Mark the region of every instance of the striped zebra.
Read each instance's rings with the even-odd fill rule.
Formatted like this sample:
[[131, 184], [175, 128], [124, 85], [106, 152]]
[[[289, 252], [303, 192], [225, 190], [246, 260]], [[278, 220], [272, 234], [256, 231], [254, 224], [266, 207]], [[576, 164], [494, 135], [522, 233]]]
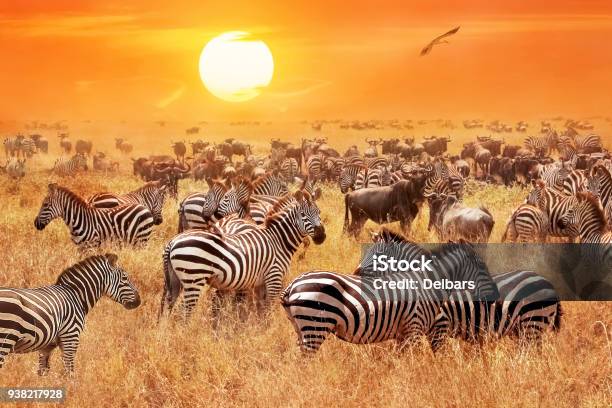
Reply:
[[319, 154], [312, 154], [306, 161], [306, 173], [308, 177], [313, 180], [320, 180], [322, 176], [324, 168], [324, 162], [325, 160], [323, 156]]
[[345, 165], [347, 166], [351, 165], [360, 166], [367, 166], [366, 162], [363, 157], [359, 156], [349, 156], [344, 159], [345, 161]]
[[154, 223], [153, 216], [147, 208], [139, 204], [126, 204], [111, 208], [99, 209], [90, 205], [80, 197], [66, 188], [53, 184], [49, 184], [48, 193], [34, 222], [36, 229], [43, 230], [54, 218], [62, 218], [70, 230], [72, 241], [77, 245], [83, 247], [91, 247], [98, 246], [106, 241], [117, 241], [137, 245], [147, 242], [151, 233]]
[[299, 169], [298, 163], [296, 159], [291, 157], [292, 158], [286, 158], [281, 162], [280, 167], [280, 173], [285, 182], [289, 183], [293, 182], [294, 178], [298, 175]]
[[[602, 205], [598, 198], [589, 192], [584, 192], [577, 195], [574, 205], [567, 210], [560, 219], [559, 224], [577, 233], [580, 243], [596, 244], [600, 243], [607, 244], [612, 244], [612, 232], [608, 226]], [[612, 246], [606, 245], [609, 255], [612, 260]]]
[[354, 190], [365, 188], [369, 188], [386, 186], [391, 184], [391, 176], [387, 168], [383, 167], [379, 167], [377, 168], [367, 168], [361, 169], [357, 175], [354, 185]]
[[160, 225], [163, 221], [162, 213], [168, 187], [169, 186], [161, 181], [155, 181], [144, 184], [145, 185], [133, 191], [123, 195], [118, 195], [106, 192], [98, 193], [91, 196], [87, 199], [87, 203], [96, 208], [113, 208], [120, 205], [127, 204], [140, 204], [148, 208], [153, 216], [155, 225]]
[[565, 213], [577, 203], [577, 198], [574, 196], [566, 196], [550, 188], [546, 187], [545, 183], [541, 180], [534, 180], [532, 183], [534, 187], [527, 197], [525, 203], [539, 208], [546, 216], [548, 220], [548, 234], [555, 237], [574, 237], [577, 233], [576, 229], [564, 227], [561, 220]]
[[[446, 245], [430, 254], [433, 264], [432, 272], [396, 271], [384, 276], [348, 275], [325, 271], [314, 271], [298, 276], [283, 292], [281, 302], [297, 334], [300, 347], [303, 353], [313, 353], [317, 351], [330, 333], [345, 341], [357, 344], [375, 343], [390, 340], [398, 341], [401, 348], [414, 344], [419, 337], [428, 335], [440, 311], [441, 302], [450, 295], [446, 289], [424, 289], [427, 282], [458, 281], [473, 281], [475, 285], [473, 295], [476, 299], [498, 299], [497, 287], [491, 278], [485, 265], [470, 245]], [[415, 282], [414, 289], [399, 288], [392, 285], [383, 286], [383, 282]], [[387, 255], [401, 252], [401, 245], [396, 245], [381, 251]], [[394, 234], [384, 233], [382, 239]], [[364, 258], [371, 256], [372, 252], [368, 252]], [[404, 243], [409, 246], [416, 244]]]
[[340, 191], [344, 194], [349, 191], [354, 189], [357, 178], [357, 175], [362, 171], [364, 171], [368, 168], [363, 165], [356, 165], [351, 164], [344, 166], [339, 176], [338, 182], [340, 189]]
[[371, 157], [365, 159], [365, 165], [370, 169], [384, 168], [388, 168], [390, 165], [389, 159], [385, 157]]
[[13, 136], [15, 137], [9, 137], [5, 138], [3, 143], [6, 157], [14, 157], [18, 154], [20, 142], [20, 140], [18, 136]]
[[547, 187], [551, 188], [558, 192], [562, 192], [564, 188], [563, 186], [565, 180], [571, 172], [564, 164], [559, 162], [547, 164], [538, 167], [536, 178], [544, 181]]
[[449, 299], [444, 301], [429, 336], [430, 343], [433, 351], [437, 351], [450, 336], [471, 342], [482, 342], [488, 339], [498, 339], [505, 336], [513, 337], [524, 343], [540, 346], [543, 333], [550, 330], [559, 331], [561, 324], [562, 310], [558, 295], [550, 282], [532, 271], [520, 270], [492, 276], [499, 290], [499, 299], [494, 301], [475, 301], [469, 291], [455, 291], [451, 293]]
[[180, 233], [189, 229], [206, 229], [208, 226], [208, 221], [218, 209], [219, 205], [229, 188], [227, 184], [219, 181], [213, 181], [210, 186], [208, 192], [204, 193], [193, 193], [187, 196], [181, 203], [178, 210], [179, 216], [179, 221], [178, 232]]
[[558, 135], [554, 132], [549, 132], [544, 136], [528, 136], [524, 141], [524, 146], [535, 153], [533, 154], [537, 157], [542, 157], [549, 156], [552, 149], [557, 149], [558, 139]]
[[572, 196], [577, 194], [579, 192], [586, 191], [588, 188], [588, 180], [587, 173], [583, 170], [574, 169], [570, 171], [564, 179], [561, 191], [564, 195]]
[[449, 166], [443, 161], [438, 161], [433, 164], [428, 164], [425, 169], [428, 174], [429, 174], [425, 181], [423, 192], [423, 196], [428, 198], [444, 194], [448, 196], [453, 196], [460, 200], [462, 198], [464, 186], [464, 178], [454, 166]]
[[80, 342], [80, 335], [84, 327], [86, 315], [101, 297], [107, 296], [127, 309], [134, 309], [140, 305], [140, 296], [126, 272], [117, 265], [117, 255], [107, 254], [103, 256], [92, 256], [64, 270], [53, 285], [32, 289], [0, 288], [0, 369], [3, 365], [6, 357], [9, 353], [20, 353], [39, 352], [39, 362], [38, 375], [46, 375], [50, 369], [49, 361], [52, 352], [59, 346], [61, 350], [65, 370], [70, 374], [74, 373], [76, 353]]
[[609, 168], [602, 164], [596, 164], [591, 170], [589, 174], [588, 186], [588, 190], [600, 199], [609, 225], [612, 227], [612, 173]]
[[60, 176], [72, 176], [76, 175], [80, 171], [87, 171], [88, 169], [86, 156], [81, 154], [76, 154], [69, 159], [65, 157], [61, 157], [57, 159], [52, 170], [53, 173]]
[[601, 152], [602, 150], [601, 136], [594, 134], [589, 134], [584, 136], [577, 135], [574, 139], [574, 144], [578, 152], [583, 153], [594, 153]]
[[240, 291], [255, 288], [259, 303], [266, 312], [271, 303], [277, 299], [282, 287], [282, 280], [288, 269], [293, 255], [305, 237], [310, 236], [316, 244], [321, 244], [325, 239], [325, 230], [320, 219], [320, 211], [308, 193], [298, 191], [292, 195], [287, 195], [286, 200], [296, 199], [296, 204], [286, 206], [282, 199], [269, 214], [263, 227], [233, 235], [221, 235], [217, 233], [198, 231], [190, 231], [177, 235], [166, 246], [163, 257], [165, 282], [160, 312], [160, 316], [171, 311], [180, 293], [184, 291], [183, 311], [188, 317], [197, 303], [203, 288], [206, 284], [222, 291]]
[[31, 158], [37, 151], [36, 145], [35, 141], [30, 138], [26, 138], [24, 137], [19, 141], [18, 150], [18, 151], [21, 156], [22, 157], [27, 158]]
[[260, 177], [253, 181], [253, 194], [260, 195], [283, 196], [289, 192], [287, 185], [277, 174], [273, 173], [268, 173], [264, 176]]
[[549, 225], [548, 218], [544, 212], [535, 206], [527, 204], [521, 204], [513, 213], [507, 223], [506, 228], [501, 240], [503, 242], [516, 242], [520, 243], [535, 242], [545, 242], [548, 232]]

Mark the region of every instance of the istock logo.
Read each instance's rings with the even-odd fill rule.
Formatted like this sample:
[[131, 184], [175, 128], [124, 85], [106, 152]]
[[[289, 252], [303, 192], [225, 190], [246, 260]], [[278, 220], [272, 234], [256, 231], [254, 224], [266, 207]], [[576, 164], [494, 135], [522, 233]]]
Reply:
[[382, 254], [373, 256], [373, 269], [377, 272], [403, 272], [407, 271], [418, 272], [431, 272], [433, 271], [430, 265], [433, 259], [428, 259], [423, 255], [418, 259], [407, 260], [403, 259], [398, 260], [392, 257]]

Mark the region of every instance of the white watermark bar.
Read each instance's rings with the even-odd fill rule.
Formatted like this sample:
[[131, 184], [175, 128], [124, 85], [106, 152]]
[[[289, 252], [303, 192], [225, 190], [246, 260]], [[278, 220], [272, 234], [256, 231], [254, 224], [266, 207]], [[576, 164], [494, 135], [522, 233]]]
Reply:
[[37, 387], [0, 387], [0, 403], [18, 402], [20, 403], [37, 402], [64, 403], [66, 396], [66, 390], [62, 387], [55, 388]]

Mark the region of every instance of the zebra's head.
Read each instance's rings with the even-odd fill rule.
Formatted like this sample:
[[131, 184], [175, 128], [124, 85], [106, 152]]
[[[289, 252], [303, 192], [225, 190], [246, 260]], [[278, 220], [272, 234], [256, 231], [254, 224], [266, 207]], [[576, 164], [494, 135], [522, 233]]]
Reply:
[[563, 230], [564, 234], [570, 237], [577, 237], [582, 229], [589, 231], [596, 231], [601, 233], [605, 230], [607, 223], [605, 212], [598, 197], [589, 192], [580, 192], [576, 195], [578, 202], [567, 210], [557, 221], [557, 226]]
[[228, 186], [220, 181], [211, 182], [210, 188], [204, 199], [202, 206], [202, 211], [201, 216], [206, 220], [210, 219], [217, 211], [222, 201], [228, 190]]
[[301, 222], [298, 222], [298, 226], [302, 234], [310, 236], [315, 244], [322, 244], [325, 240], [326, 236], [325, 229], [322, 223], [319, 209], [311, 195], [307, 192], [299, 190], [294, 193], [294, 197], [297, 201]]
[[360, 168], [355, 166], [345, 166], [340, 173], [338, 181], [341, 193], [346, 194], [349, 190], [353, 188]]
[[107, 261], [108, 273], [106, 276], [105, 294], [113, 300], [122, 305], [127, 309], [133, 309], [139, 306], [141, 302], [140, 296], [132, 281], [129, 278], [125, 270], [124, 270], [117, 265], [118, 257], [114, 254], [110, 253], [105, 255]]
[[63, 216], [64, 207], [62, 203], [62, 197], [60, 188], [54, 183], [48, 184], [48, 193], [43, 202], [38, 214], [34, 222], [35, 227], [39, 230], [43, 230], [53, 219]]
[[83, 153], [77, 153], [73, 158], [76, 168], [76, 170], [81, 170], [86, 171], [88, 170], [87, 159], [86, 155]]
[[162, 213], [165, 200], [167, 194], [170, 188], [169, 185], [159, 181], [157, 181], [152, 183], [152, 185], [149, 191], [145, 191], [145, 197], [148, 205], [153, 215], [155, 225], [159, 225], [163, 222], [163, 218]]

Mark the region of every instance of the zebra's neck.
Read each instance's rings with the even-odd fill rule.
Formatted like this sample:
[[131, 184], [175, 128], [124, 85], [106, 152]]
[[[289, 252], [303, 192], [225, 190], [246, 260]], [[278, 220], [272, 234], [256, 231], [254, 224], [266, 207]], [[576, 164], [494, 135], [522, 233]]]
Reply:
[[85, 270], [76, 269], [65, 272], [58, 280], [58, 284], [68, 289], [74, 293], [76, 299], [80, 304], [80, 308], [86, 315], [102, 296], [102, 291], [101, 282]]
[[281, 246], [282, 246], [292, 254], [296, 251], [299, 246], [306, 235], [301, 233], [298, 227], [298, 222], [302, 221], [297, 219], [299, 216], [297, 208], [293, 206], [293, 208], [286, 210], [281, 213], [274, 216], [274, 219], [270, 221], [267, 227], [264, 231], [279, 242]]

